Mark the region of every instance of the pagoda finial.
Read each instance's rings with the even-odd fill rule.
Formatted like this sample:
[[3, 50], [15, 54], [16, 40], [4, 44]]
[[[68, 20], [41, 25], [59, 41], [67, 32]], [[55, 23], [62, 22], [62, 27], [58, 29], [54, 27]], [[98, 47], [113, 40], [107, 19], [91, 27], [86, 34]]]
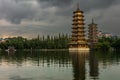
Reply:
[[92, 25], [94, 23], [94, 19], [92, 17]]
[[77, 3], [77, 10], [79, 10], [79, 3]]

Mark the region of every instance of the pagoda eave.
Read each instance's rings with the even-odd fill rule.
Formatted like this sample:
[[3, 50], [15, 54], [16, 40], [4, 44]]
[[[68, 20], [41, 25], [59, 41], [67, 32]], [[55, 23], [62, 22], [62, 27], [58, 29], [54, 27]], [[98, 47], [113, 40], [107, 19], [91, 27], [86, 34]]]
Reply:
[[77, 22], [78, 21], [84, 21], [86, 19], [73, 19], [73, 21]]
[[84, 17], [84, 15], [74, 15], [73, 18], [78, 17]]
[[87, 25], [90, 26], [94, 26], [92, 25], [97, 26], [97, 24], [93, 23], [91, 24]]
[[85, 23], [74, 23], [71, 25], [85, 25]]
[[74, 14], [77, 13], [85, 13], [83, 11], [79, 10], [73, 12]]

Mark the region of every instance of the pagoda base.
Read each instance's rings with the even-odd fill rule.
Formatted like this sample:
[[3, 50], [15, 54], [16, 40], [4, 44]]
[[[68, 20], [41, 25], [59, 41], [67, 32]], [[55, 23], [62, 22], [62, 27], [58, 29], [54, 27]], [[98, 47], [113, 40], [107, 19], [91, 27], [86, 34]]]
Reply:
[[88, 48], [69, 48], [69, 52], [89, 52], [91, 50]]

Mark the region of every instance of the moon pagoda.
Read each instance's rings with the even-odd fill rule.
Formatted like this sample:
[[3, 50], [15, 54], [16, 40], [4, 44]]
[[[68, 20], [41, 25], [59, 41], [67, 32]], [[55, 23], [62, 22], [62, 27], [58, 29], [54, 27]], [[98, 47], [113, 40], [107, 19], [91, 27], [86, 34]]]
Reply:
[[88, 31], [89, 29], [88, 33], [89, 31], [88, 35], [89, 41], [88, 39], [90, 46], [91, 47], [89, 48], [94, 49], [94, 47], [98, 41], [98, 31], [97, 24], [95, 24], [93, 19], [92, 18], [92, 23], [87, 26], [89, 26]]
[[88, 43], [85, 38], [84, 24], [84, 19], [83, 10], [82, 12], [79, 8], [79, 3], [77, 6], [77, 10], [73, 12], [74, 16], [73, 14], [73, 24], [71, 25], [73, 25], [72, 29], [71, 42], [69, 44], [69, 51], [89, 51]]

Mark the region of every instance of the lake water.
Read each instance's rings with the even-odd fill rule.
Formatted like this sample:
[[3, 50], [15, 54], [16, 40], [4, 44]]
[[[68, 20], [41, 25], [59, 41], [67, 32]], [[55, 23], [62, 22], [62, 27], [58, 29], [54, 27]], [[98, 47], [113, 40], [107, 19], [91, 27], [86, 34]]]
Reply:
[[0, 80], [120, 80], [120, 52], [92, 52], [88, 53], [84, 52], [78, 53], [70, 53], [67, 51], [53, 51], [49, 52], [35, 51], [18, 51], [14, 53], [9, 53], [2, 51], [0, 53]]

